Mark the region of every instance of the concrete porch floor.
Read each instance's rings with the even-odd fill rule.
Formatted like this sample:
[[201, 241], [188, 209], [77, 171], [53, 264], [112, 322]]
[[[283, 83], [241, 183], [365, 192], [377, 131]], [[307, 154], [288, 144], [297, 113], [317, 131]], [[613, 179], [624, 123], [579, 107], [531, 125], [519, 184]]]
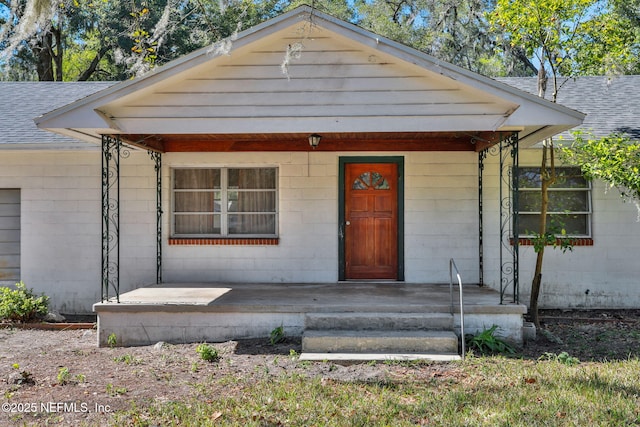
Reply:
[[[282, 326], [288, 336], [301, 336], [305, 328], [305, 316], [310, 313], [448, 313], [450, 309], [449, 284], [411, 284], [396, 282], [341, 282], [324, 284], [219, 283], [168, 283], [140, 288], [120, 295], [120, 304], [113, 301], [94, 304], [94, 310], [98, 318], [98, 345], [105, 346], [109, 335], [114, 333], [118, 339], [118, 345], [148, 345], [160, 341], [179, 343], [267, 337], [273, 329]], [[526, 310], [523, 304], [499, 304], [499, 293], [491, 288], [466, 285], [464, 289], [465, 333], [473, 333], [498, 324], [500, 335], [517, 343], [522, 343], [522, 317]], [[454, 329], [460, 334], [459, 300], [457, 287], [454, 285]]]

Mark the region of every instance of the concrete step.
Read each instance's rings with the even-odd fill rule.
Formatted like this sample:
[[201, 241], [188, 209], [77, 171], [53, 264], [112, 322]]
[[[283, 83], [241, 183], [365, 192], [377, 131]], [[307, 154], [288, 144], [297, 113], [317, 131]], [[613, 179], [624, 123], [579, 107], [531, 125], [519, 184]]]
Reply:
[[308, 313], [305, 317], [305, 330], [385, 330], [394, 331], [401, 330], [405, 331], [422, 330], [449, 330], [453, 329], [453, 315], [448, 313], [356, 313], [342, 312], [344, 313]]
[[398, 331], [380, 330], [305, 330], [302, 339], [302, 353], [397, 353], [458, 354], [458, 339], [453, 331], [432, 330], [418, 331], [412, 331], [402, 330]]
[[434, 354], [412, 353], [306, 353], [304, 352], [300, 354], [300, 360], [317, 361], [379, 361], [415, 361], [417, 360], [443, 362], [448, 361], [455, 361], [463, 359], [459, 354]]

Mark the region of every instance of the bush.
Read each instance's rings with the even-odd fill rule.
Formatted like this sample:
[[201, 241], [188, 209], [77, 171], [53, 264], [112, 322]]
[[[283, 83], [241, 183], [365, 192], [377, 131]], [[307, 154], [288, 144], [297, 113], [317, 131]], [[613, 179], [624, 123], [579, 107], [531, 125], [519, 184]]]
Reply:
[[28, 322], [45, 316], [48, 312], [48, 306], [49, 298], [44, 295], [36, 296], [32, 289], [27, 289], [25, 284], [21, 281], [15, 285], [15, 290], [8, 287], [0, 287], [0, 320], [7, 320], [17, 322]]

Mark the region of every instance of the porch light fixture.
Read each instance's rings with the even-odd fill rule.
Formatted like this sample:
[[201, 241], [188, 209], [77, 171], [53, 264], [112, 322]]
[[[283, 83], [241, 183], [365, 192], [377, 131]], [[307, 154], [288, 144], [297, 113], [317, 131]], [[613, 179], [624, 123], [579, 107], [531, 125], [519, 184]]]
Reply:
[[322, 137], [319, 135], [314, 133], [314, 134], [309, 135], [309, 142], [310, 146], [314, 149], [318, 146]]

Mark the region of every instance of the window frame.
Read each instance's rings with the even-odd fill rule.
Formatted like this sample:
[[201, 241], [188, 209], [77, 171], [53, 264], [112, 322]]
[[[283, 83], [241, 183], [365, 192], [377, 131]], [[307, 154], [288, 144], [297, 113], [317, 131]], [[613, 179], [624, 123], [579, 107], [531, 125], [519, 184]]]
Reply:
[[[581, 239], [592, 239], [593, 202], [592, 195], [592, 184], [591, 180], [587, 179], [581, 171], [579, 166], [564, 165], [562, 166], [556, 166], [556, 174], [559, 170], [574, 169], [578, 170], [585, 181], [586, 187], [553, 187], [548, 189], [549, 193], [557, 192], [582, 191], [586, 193], [587, 211], [548, 211], [546, 216], [561, 215], [580, 215], [586, 217], [586, 234], [567, 233], [566, 235], [556, 234], [556, 237], [565, 237]], [[523, 187], [518, 184], [518, 193], [541, 193], [541, 187]], [[539, 217], [541, 211], [527, 211], [523, 212], [519, 202], [518, 207], [518, 216], [534, 216]], [[540, 166], [519, 166], [518, 169], [519, 176], [518, 177], [520, 184], [520, 173], [524, 170], [529, 170], [536, 169], [539, 175]], [[529, 239], [535, 237], [533, 234], [519, 233], [518, 237], [524, 239]]]
[[[279, 168], [273, 165], [247, 166], [240, 165], [234, 166], [218, 166], [201, 165], [197, 166], [179, 166], [171, 168], [171, 190], [170, 235], [171, 239], [266, 239], [279, 237]], [[190, 214], [209, 214], [213, 216], [220, 215], [220, 233], [186, 234], [176, 232], [176, 192], [206, 192], [215, 193], [220, 192], [220, 211], [198, 212], [188, 212]], [[273, 192], [275, 196], [275, 205], [274, 212], [237, 212], [229, 210], [229, 192]], [[229, 171], [235, 169], [271, 169], [275, 171], [275, 181], [273, 189], [230, 189], [228, 184], [229, 180]], [[229, 215], [237, 215], [242, 213], [274, 215], [274, 233], [264, 234], [229, 234]], [[175, 171], [180, 170], [197, 170], [214, 169], [220, 171], [220, 188], [202, 189], [175, 189]], [[178, 216], [187, 212], [178, 212]]]

